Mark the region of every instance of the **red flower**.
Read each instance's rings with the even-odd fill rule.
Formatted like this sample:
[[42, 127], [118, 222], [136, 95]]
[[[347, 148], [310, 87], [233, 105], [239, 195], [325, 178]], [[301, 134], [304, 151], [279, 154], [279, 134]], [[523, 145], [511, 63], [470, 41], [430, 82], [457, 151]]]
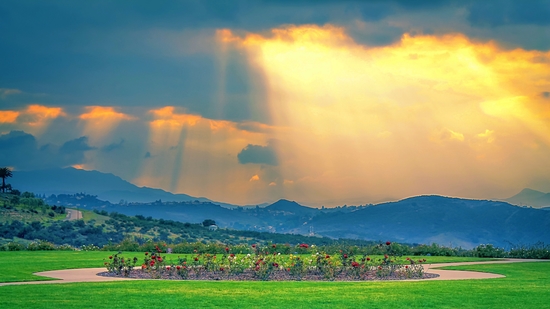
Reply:
[[331, 257], [328, 255], [326, 255], [325, 258], [328, 259]]
[[359, 263], [355, 261], [351, 263], [352, 267], [357, 268], [359, 265]]
[[386, 244], [387, 245], [389, 245], [387, 246], [391, 245], [391, 242], [389, 241], [387, 241]]
[[151, 258], [153, 260], [157, 259], [156, 258], [156, 256], [152, 255]]
[[372, 259], [369, 257], [368, 256], [366, 260], [369, 261]]
[[290, 271], [290, 268], [287, 268], [287, 271]]
[[385, 259], [388, 259], [389, 257], [386, 253], [384, 256]]
[[277, 263], [273, 263], [272, 266], [276, 268], [280, 267], [279, 266]]
[[222, 267], [220, 267], [220, 271], [224, 271], [224, 268]]
[[166, 269], [169, 270], [170, 270], [170, 266], [167, 266]]
[[378, 266], [378, 269], [381, 270], [383, 268], [380, 266]]
[[153, 261], [152, 262], [151, 260], [150, 265], [152, 268], [155, 264], [155, 262]]
[[408, 265], [406, 265], [405, 268], [408, 269]]
[[149, 253], [147, 252], [145, 252], [146, 257]]
[[109, 256], [109, 259], [113, 259], [113, 256]]
[[260, 266], [256, 266], [255, 270], [258, 271], [260, 268]]
[[276, 245], [274, 244], [273, 243], [272, 248], [276, 248]]
[[178, 265], [177, 267], [176, 265], [176, 269], [179, 270], [181, 269], [181, 266]]
[[225, 249], [226, 252], [229, 252], [230, 249], [227, 247]]
[[406, 260], [409, 261], [410, 261], [410, 257], [407, 257]]
[[256, 248], [256, 245], [254, 244], [250, 245], [253, 247], [251, 248]]
[[141, 268], [144, 269], [148, 266], [146, 264], [142, 264]]
[[158, 262], [162, 262], [163, 260], [160, 256], [158, 259]]
[[347, 253], [346, 255], [345, 253], [343, 256], [344, 259], [347, 259], [348, 257]]
[[231, 257], [235, 257], [235, 254], [231, 253], [230, 256]]
[[199, 260], [196, 256], [194, 259], [194, 261], [198, 261]]

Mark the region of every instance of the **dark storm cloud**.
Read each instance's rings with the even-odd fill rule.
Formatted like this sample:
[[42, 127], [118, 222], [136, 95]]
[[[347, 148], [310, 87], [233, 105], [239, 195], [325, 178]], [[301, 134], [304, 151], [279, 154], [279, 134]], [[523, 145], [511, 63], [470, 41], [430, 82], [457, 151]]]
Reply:
[[473, 25], [482, 26], [524, 25], [539, 25], [541, 26], [550, 25], [550, 0], [536, 0], [524, 1], [503, 0], [499, 1], [472, 1], [469, 10], [470, 13], [468, 19]]
[[87, 137], [82, 137], [65, 142], [61, 147], [51, 144], [39, 146], [37, 140], [33, 135], [20, 131], [12, 131], [8, 133], [0, 136], [0, 149], [3, 149], [0, 153], [0, 165], [5, 166], [12, 166], [18, 169], [34, 169], [56, 167], [64, 167], [72, 165], [85, 163], [85, 152], [95, 148], [89, 146]]
[[237, 156], [239, 163], [244, 164], [252, 163], [255, 164], [263, 164], [277, 166], [278, 162], [275, 149], [272, 141], [266, 146], [248, 144]]
[[550, 98], [550, 91], [544, 91], [546, 92], [542, 92], [541, 95], [543, 98], [548, 98], [546, 99]]

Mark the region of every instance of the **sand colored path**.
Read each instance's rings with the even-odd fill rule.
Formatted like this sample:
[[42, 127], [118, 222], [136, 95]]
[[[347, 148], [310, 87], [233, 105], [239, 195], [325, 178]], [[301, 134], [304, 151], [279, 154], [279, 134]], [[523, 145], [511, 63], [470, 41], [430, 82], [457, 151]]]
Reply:
[[[430, 273], [438, 274], [439, 277], [430, 279], [408, 280], [407, 281], [445, 280], [481, 279], [501, 278], [506, 276], [498, 274], [470, 271], [465, 271], [443, 270], [438, 268], [449, 266], [456, 266], [482, 264], [498, 264], [524, 262], [549, 262], [549, 260], [512, 259], [503, 259], [505, 260], [474, 262], [445, 263], [435, 264], [424, 264], [425, 272]], [[86, 268], [82, 269], [75, 269], [48, 271], [35, 273], [35, 275], [58, 279], [60, 280], [44, 281], [14, 282], [4, 283], [0, 283], [0, 286], [10, 285], [33, 284], [52, 284], [82, 282], [104, 282], [108, 281], [139, 280], [137, 279], [98, 276], [97, 274], [106, 270], [105, 268]]]

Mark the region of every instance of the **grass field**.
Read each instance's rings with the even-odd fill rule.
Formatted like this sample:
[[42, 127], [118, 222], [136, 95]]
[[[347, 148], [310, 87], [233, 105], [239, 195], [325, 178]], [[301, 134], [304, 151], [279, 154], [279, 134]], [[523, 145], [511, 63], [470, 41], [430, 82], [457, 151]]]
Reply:
[[[506, 278], [479, 280], [400, 282], [230, 282], [184, 281], [136, 281], [97, 283], [83, 283], [7, 286], [0, 287], [0, 304], [6, 308], [142, 308], [146, 307], [179, 308], [431, 308], [550, 308], [550, 262], [542, 263], [524, 263], [462, 266], [454, 269], [485, 271], [503, 274]], [[13, 297], [26, 295], [30, 297]]]
[[[39, 280], [52, 280], [47, 278], [33, 275], [33, 273], [42, 271], [53, 270], [83, 268], [103, 267], [103, 259], [116, 252], [94, 251], [16, 251], [12, 252], [0, 252], [0, 282], [34, 281]], [[414, 257], [415, 259], [426, 258], [429, 263], [458, 262], [489, 260], [480, 258], [446, 257]], [[140, 252], [125, 252], [121, 255], [128, 257], [139, 257], [140, 264], [144, 255]], [[177, 259], [178, 256], [184, 256], [184, 254], [166, 254], [167, 259]]]

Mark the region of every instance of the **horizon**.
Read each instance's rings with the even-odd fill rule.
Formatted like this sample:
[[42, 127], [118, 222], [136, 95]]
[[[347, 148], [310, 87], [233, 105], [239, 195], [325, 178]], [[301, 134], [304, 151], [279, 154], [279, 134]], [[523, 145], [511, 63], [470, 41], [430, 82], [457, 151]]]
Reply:
[[22, 170], [69, 167], [111, 173], [133, 184], [239, 205], [251, 205], [285, 199], [313, 206], [361, 205], [425, 195], [504, 200], [527, 188], [550, 193], [550, 77], [550, 1], [529, 1], [501, 0], [488, 3], [444, 1], [412, 3], [405, 1], [325, 1], [317, 3], [271, 1], [253, 4], [240, 0], [225, 4], [182, 0], [164, 7], [146, 2], [125, 3], [23, 3], [15, 1], [0, 2], [0, 24], [7, 34], [0, 44], [0, 70], [11, 73], [0, 77], [0, 165]]
[[[262, 203], [252, 204], [232, 204], [222, 200], [214, 200], [210, 199], [206, 196], [191, 196], [189, 197], [200, 199], [206, 199], [215, 204], [217, 203], [226, 204], [239, 207], [252, 207], [260, 205], [268, 206], [276, 203], [280, 201], [286, 201], [296, 203], [302, 206], [319, 209], [322, 207], [328, 208], [345, 207], [375, 206], [387, 203], [397, 202], [418, 197], [440, 197], [454, 199], [472, 200], [505, 202], [515, 206], [529, 206], [521, 202], [519, 203], [514, 203], [507, 201], [528, 190], [544, 194], [550, 194], [550, 192], [544, 192], [528, 188], [524, 188], [513, 196], [511, 196], [504, 198], [493, 198], [489, 197], [483, 198], [468, 198], [457, 196], [453, 196], [437, 194], [422, 194], [402, 197], [400, 198], [390, 198], [382, 200], [365, 202], [361, 202], [354, 204], [338, 204], [324, 205], [326, 204], [317, 205], [311, 204], [306, 201], [294, 200], [283, 197], [276, 200], [268, 201], [263, 201]], [[135, 186], [138, 188], [159, 189], [175, 195], [180, 194], [186, 194], [181, 192], [180, 193], [168, 191], [161, 188], [144, 186], [139, 186], [119, 176], [112, 173], [105, 173], [94, 170], [87, 170], [71, 167], [65, 167], [64, 169], [78, 170], [88, 172], [97, 172], [102, 174], [111, 175]], [[50, 168], [52, 169], [34, 170], [11, 170], [14, 172], [30, 172], [55, 170], [59, 168]], [[72, 192], [71, 194], [84, 194], [94, 196], [96, 192], [86, 192], [86, 190], [79, 190], [79, 192]], [[43, 191], [47, 190], [51, 194], [68, 194], [70, 193], [53, 193], [57, 190], [49, 188], [51, 189], [42, 189], [42, 192], [37, 194], [44, 194]], [[132, 202], [137, 204], [146, 203], [152, 203], [155, 201], [151, 201], [147, 202]], [[162, 202], [170, 203], [178, 201], [165, 200]], [[98, 200], [109, 200], [103, 198], [98, 195]], [[113, 200], [109, 202], [116, 204]], [[17, 177], [16, 173], [13, 177]]]

